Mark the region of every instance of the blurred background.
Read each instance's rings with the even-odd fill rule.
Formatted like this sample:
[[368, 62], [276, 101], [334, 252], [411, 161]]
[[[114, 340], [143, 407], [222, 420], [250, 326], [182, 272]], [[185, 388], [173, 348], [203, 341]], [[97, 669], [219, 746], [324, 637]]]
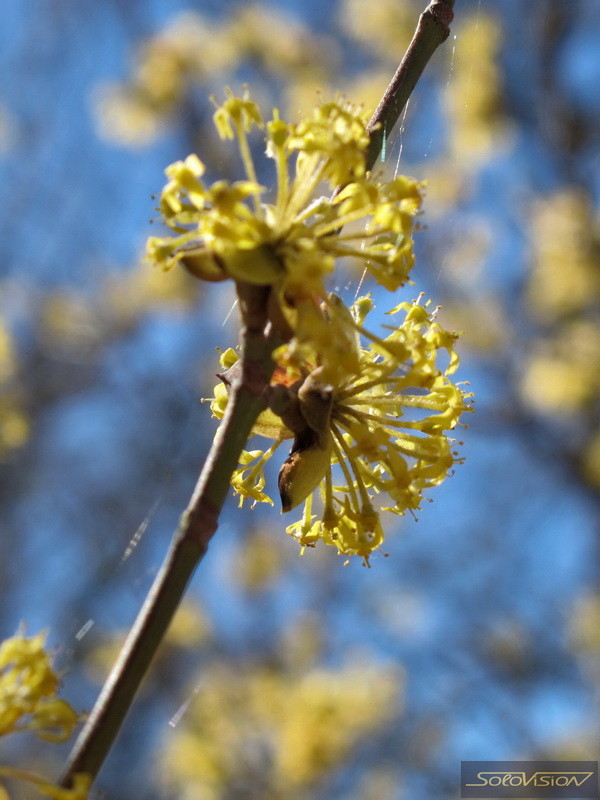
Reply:
[[[425, 293], [442, 306], [443, 326], [460, 331], [461, 370], [476, 396], [476, 410], [462, 436], [466, 461], [413, 520], [388, 519], [385, 552], [367, 569], [322, 548], [300, 556], [276, 507], [238, 508], [233, 497], [166, 643], [97, 784], [95, 797], [143, 800], [389, 800], [458, 798], [461, 759], [597, 759], [600, 752], [600, 231], [600, 7], [595, 0], [457, 0], [452, 35], [436, 54], [396, 130], [389, 135], [380, 168], [428, 181], [414, 280], [397, 301]], [[79, 711], [89, 710], [159, 565], [217, 427], [201, 397], [211, 396], [220, 348], [236, 345], [236, 314], [228, 285], [202, 286], [178, 272], [164, 273], [141, 262], [146, 238], [161, 231], [152, 196], [162, 190], [165, 166], [196, 151], [209, 166], [209, 179], [238, 177], [238, 164], [213, 130], [210, 96], [247, 83], [266, 114], [274, 104], [291, 120], [337, 90], [373, 109], [396, 67], [424, 5], [416, 0], [313, 0], [252, 3], [217, 0], [4, 0], [0, 35], [0, 407], [0, 632], [4, 639], [24, 621], [32, 634], [46, 628], [64, 677], [63, 694]], [[0, 759], [56, 776], [69, 749], [23, 737], [1, 745]], [[375, 287], [350, 268], [345, 281], [332, 286], [348, 300]]]

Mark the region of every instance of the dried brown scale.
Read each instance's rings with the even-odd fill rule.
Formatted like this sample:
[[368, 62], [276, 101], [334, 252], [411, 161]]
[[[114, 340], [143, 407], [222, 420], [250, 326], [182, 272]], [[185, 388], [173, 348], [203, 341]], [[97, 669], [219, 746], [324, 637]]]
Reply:
[[331, 387], [321, 384], [310, 375], [302, 381], [299, 381], [297, 390], [299, 412], [303, 423], [303, 429], [297, 432], [288, 458], [281, 467], [278, 480], [278, 485], [282, 507], [282, 513], [289, 511], [306, 496], [301, 494], [299, 499], [294, 500], [293, 489], [299, 480], [308, 481], [313, 490], [321, 481], [323, 476], [319, 470], [314, 468], [314, 457], [316, 453], [318, 461], [325, 461], [319, 455], [319, 450], [323, 455], [327, 453], [326, 460], [328, 469], [331, 436], [330, 423], [333, 405], [333, 391]]
[[329, 426], [333, 405], [333, 387], [323, 385], [311, 374], [304, 381], [298, 392], [301, 412], [306, 422], [316, 434], [318, 443], [321, 448], [326, 448], [329, 436]]
[[306, 430], [307, 426], [306, 420], [303, 416], [298, 398], [298, 392], [303, 380], [299, 380], [290, 386], [285, 386], [281, 384], [277, 384], [269, 386], [269, 407], [282, 421], [285, 426], [296, 435], [300, 435]]

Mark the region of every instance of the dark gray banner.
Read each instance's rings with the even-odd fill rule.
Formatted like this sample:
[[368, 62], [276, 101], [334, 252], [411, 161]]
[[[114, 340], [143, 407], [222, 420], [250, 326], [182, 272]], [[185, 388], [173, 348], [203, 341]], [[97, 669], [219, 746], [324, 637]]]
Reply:
[[511, 798], [515, 800], [535, 800], [539, 798], [598, 799], [598, 761], [462, 761], [461, 766], [461, 798], [482, 798]]

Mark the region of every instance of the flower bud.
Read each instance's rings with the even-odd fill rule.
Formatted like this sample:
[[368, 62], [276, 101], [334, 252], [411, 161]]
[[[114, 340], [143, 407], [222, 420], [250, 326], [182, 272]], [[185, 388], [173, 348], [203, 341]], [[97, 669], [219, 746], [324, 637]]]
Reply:
[[281, 468], [278, 483], [282, 507], [282, 513], [288, 512], [301, 503], [313, 492], [324, 478], [330, 466], [331, 450], [331, 441], [329, 440], [325, 449], [314, 441], [310, 446], [299, 449], [294, 449]]
[[220, 282], [226, 280], [228, 276], [221, 264], [218, 256], [204, 249], [192, 250], [179, 258], [179, 262], [186, 270], [189, 274], [198, 279], [210, 282]]

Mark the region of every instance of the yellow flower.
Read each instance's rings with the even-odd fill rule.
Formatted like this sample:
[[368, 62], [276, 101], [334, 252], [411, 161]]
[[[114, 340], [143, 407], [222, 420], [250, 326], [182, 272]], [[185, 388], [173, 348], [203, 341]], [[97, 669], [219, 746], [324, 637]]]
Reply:
[[[59, 679], [51, 664], [51, 658], [44, 648], [46, 638], [44, 632], [28, 639], [20, 633], [0, 644], [0, 736], [29, 730], [42, 739], [60, 743], [69, 737], [78, 721], [77, 715], [68, 703], [56, 696], [59, 685]], [[25, 781], [33, 785], [40, 793], [57, 800], [86, 800], [91, 781], [88, 775], [75, 775], [72, 789], [63, 789], [30, 772], [11, 767], [0, 767], [0, 776]], [[4, 797], [2, 785], [0, 787], [0, 798]]]
[[[39, 793], [54, 800], [88, 800], [91, 783], [90, 775], [78, 773], [73, 776], [73, 783], [72, 788], [66, 789], [49, 782], [42, 777], [34, 773], [27, 771], [14, 768], [4, 767], [0, 767], [0, 777], [6, 777], [16, 780], [24, 781], [34, 786]], [[8, 794], [3, 794], [3, 789], [0, 784], [0, 800], [9, 800]]]
[[[459, 460], [448, 435], [458, 424], [462, 414], [470, 410], [468, 393], [450, 379], [459, 364], [454, 348], [456, 335], [444, 330], [436, 321], [437, 310], [431, 310], [428, 302], [402, 303], [388, 313], [397, 318], [385, 337], [377, 337], [361, 325], [373, 304], [368, 297], [360, 298], [349, 311], [337, 297], [329, 297], [328, 310], [329, 339], [345, 341], [346, 362], [341, 371], [320, 352], [313, 351], [299, 367], [303, 379], [293, 382], [276, 376], [271, 406], [282, 413], [278, 426], [272, 410], [271, 428], [262, 416], [252, 432], [277, 439], [269, 450], [245, 454], [232, 484], [239, 495], [271, 502], [264, 492], [264, 464], [285, 438], [295, 437], [291, 453], [278, 478], [284, 513], [305, 502], [302, 518], [286, 530], [304, 547], [312, 547], [320, 539], [347, 555], [359, 555], [367, 565], [372, 552], [379, 549], [384, 539], [379, 510], [402, 515], [420, 508], [423, 492], [441, 483]], [[218, 386], [212, 412], [222, 417], [227, 400], [226, 391]], [[313, 512], [313, 494], [317, 487], [322, 509], [319, 519]], [[297, 405], [294, 414], [281, 404], [281, 389], [288, 391], [288, 405]], [[375, 502], [379, 495], [388, 497], [387, 504]], [[445, 354], [445, 367], [440, 364], [442, 350]], [[234, 351], [227, 351], [228, 364]]]
[[[258, 109], [246, 93], [240, 98], [229, 93], [224, 103], [215, 111], [215, 123], [222, 138], [237, 139], [246, 179], [233, 183], [218, 181], [207, 187], [201, 180], [206, 168], [195, 154], [171, 166], [166, 170], [169, 181], [162, 192], [160, 208], [165, 222], [176, 236], [148, 239], [147, 258], [167, 268], [179, 263], [202, 280], [231, 279], [273, 287], [272, 323], [287, 330], [286, 342], [296, 333], [296, 346], [315, 345], [327, 329], [326, 312], [320, 307], [326, 297], [324, 281], [333, 270], [336, 259], [350, 256], [360, 259], [380, 284], [393, 291], [407, 282], [414, 261], [412, 237], [414, 219], [420, 209], [420, 183], [402, 176], [382, 183], [366, 172], [365, 158], [369, 140], [365, 117], [359, 110], [340, 99], [318, 105], [312, 116], [293, 126], [280, 119], [277, 109], [265, 126]], [[255, 127], [265, 128], [266, 155], [275, 162], [277, 190], [273, 203], [263, 200], [267, 190], [259, 184], [247, 134]], [[333, 198], [314, 198], [323, 181], [332, 189], [343, 187]]]
[[0, 644], [0, 736], [17, 731], [31, 730], [39, 737], [51, 741], [63, 741], [70, 736], [78, 718], [72, 708], [64, 701], [55, 697], [59, 684], [59, 678], [52, 668], [50, 656], [44, 650], [45, 634], [41, 633], [28, 639], [20, 633]]
[[[306, 547], [321, 539], [345, 554], [358, 554], [366, 563], [384, 539], [376, 497], [384, 493], [389, 499], [387, 509], [400, 515], [419, 508], [424, 491], [442, 482], [457, 460], [447, 433], [455, 428], [471, 397], [449, 379], [459, 363], [453, 347], [457, 336], [440, 328], [428, 303], [400, 304], [389, 313], [403, 317], [383, 339], [368, 332], [362, 325], [373, 304], [363, 297], [349, 311], [337, 297], [326, 293], [325, 282], [340, 257], [358, 258], [381, 286], [393, 292], [408, 281], [414, 261], [412, 234], [421, 201], [421, 185], [403, 175], [381, 182], [366, 171], [366, 154], [370, 140], [362, 111], [339, 99], [320, 103], [311, 116], [293, 126], [281, 119], [277, 110], [266, 125], [247, 91], [239, 98], [229, 92], [213, 117], [221, 138], [236, 139], [245, 173], [244, 181], [203, 184], [205, 167], [195, 154], [169, 167], [160, 207], [166, 224], [175, 235], [148, 240], [148, 257], [167, 268], [179, 263], [198, 278], [209, 281], [232, 280], [270, 287], [268, 313], [273, 333], [284, 343], [272, 353], [277, 367], [270, 387], [269, 408], [257, 418], [253, 433], [275, 440], [270, 449], [244, 452], [231, 482], [241, 501], [266, 502], [264, 466], [284, 440], [293, 439], [292, 449], [279, 474], [279, 489], [284, 513], [304, 503], [303, 519], [286, 530]], [[271, 203], [259, 182], [247, 135], [256, 127], [265, 129], [266, 155], [275, 162], [276, 192]], [[223, 384], [217, 387], [211, 406], [214, 416], [223, 417], [237, 357], [231, 350], [222, 355]], [[313, 496], [318, 489], [323, 514], [312, 514]], [[322, 183], [328, 184], [330, 197], [315, 197]], [[440, 352], [447, 351], [445, 369], [439, 365]]]
[[249, 498], [255, 502], [266, 502], [273, 505], [273, 501], [262, 491], [265, 484], [265, 479], [263, 470], [264, 466], [280, 442], [278, 440], [275, 445], [264, 452], [260, 451], [243, 451], [240, 460], [241, 467], [235, 470], [231, 479], [231, 485], [240, 497], [239, 505], [242, 506], [244, 498]]

